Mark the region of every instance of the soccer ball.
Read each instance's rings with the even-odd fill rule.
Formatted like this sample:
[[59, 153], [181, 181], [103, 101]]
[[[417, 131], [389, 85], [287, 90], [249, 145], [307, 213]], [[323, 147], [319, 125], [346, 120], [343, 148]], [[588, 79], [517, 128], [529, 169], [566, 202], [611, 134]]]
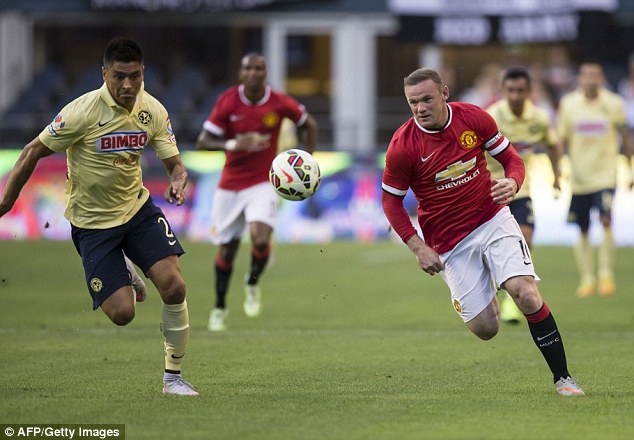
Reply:
[[320, 181], [320, 170], [318, 164], [311, 154], [301, 149], [292, 149], [282, 152], [276, 156], [271, 165], [269, 176], [269, 180], [279, 196], [285, 199], [294, 201], [303, 200], [312, 196], [318, 188]]

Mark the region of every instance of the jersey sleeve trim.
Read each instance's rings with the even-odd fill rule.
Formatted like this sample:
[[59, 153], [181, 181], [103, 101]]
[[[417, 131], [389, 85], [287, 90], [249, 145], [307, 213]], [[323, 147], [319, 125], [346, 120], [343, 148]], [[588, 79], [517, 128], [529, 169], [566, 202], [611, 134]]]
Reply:
[[203, 129], [204, 129], [212, 134], [220, 137], [224, 136], [224, 131], [222, 128], [208, 120], [206, 120], [203, 124]]
[[407, 189], [405, 190], [401, 190], [390, 186], [384, 183], [382, 183], [382, 189], [387, 192], [391, 194], [396, 196], [403, 197], [407, 194]]
[[488, 151], [491, 156], [495, 156], [503, 151], [508, 147], [510, 143], [508, 139], [499, 131], [494, 137], [487, 141], [484, 145], [484, 149]]
[[303, 106], [300, 106], [301, 110], [302, 108], [302, 113], [299, 120], [295, 123], [299, 127], [303, 125], [306, 121], [308, 117], [308, 114]]

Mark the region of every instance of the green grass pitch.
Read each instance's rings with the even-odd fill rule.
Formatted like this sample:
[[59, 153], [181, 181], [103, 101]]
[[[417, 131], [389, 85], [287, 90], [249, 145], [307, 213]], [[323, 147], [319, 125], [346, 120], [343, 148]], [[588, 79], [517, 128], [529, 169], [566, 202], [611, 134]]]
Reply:
[[162, 337], [159, 331], [160, 300], [152, 286], [147, 301], [138, 305], [136, 319], [127, 327], [116, 327], [99, 311], [93, 312], [83, 281], [80, 260], [70, 242], [0, 241], [0, 346], [3, 362], [0, 378], [0, 423], [87, 423], [126, 424], [126, 439], [343, 439], [634, 439], [634, 380], [634, 248], [618, 249], [617, 294], [611, 298], [575, 298], [577, 276], [570, 247], [537, 247], [533, 252], [542, 292], [560, 326], [571, 371], [588, 395], [579, 399], [556, 395], [548, 368], [529, 335], [526, 323], [502, 326], [500, 334], [487, 343], [470, 334], [452, 309], [447, 289], [440, 276], [430, 277], [420, 271], [406, 246], [387, 242], [375, 244], [345, 243], [274, 246], [274, 261], [263, 277], [263, 315], [255, 320], [244, 317], [242, 283], [249, 252], [242, 246], [229, 295], [229, 331], [218, 334], [205, 330], [213, 299], [213, 246], [205, 243], [184, 243], [188, 252], [180, 261], [188, 286], [191, 335], [183, 376], [199, 388], [200, 397], [162, 396]]

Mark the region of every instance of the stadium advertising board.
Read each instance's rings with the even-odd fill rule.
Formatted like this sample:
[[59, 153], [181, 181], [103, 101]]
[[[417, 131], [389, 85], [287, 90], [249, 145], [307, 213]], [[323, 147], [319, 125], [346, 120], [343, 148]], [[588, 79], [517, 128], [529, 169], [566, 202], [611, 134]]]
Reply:
[[618, 8], [618, 0], [427, 0], [423, 1], [417, 0], [388, 0], [388, 6], [391, 11], [400, 14], [442, 16], [455, 15], [496, 15], [503, 16], [569, 12], [579, 10], [596, 10], [613, 11]]
[[151, 12], [167, 11], [176, 12], [187, 12], [204, 11], [211, 12], [232, 11], [247, 10], [270, 5], [276, 3], [280, 3], [298, 0], [91, 0], [91, 8], [94, 10], [135, 10]]
[[[313, 154], [320, 166], [322, 177], [320, 187], [311, 198], [301, 201], [280, 200], [281, 206], [276, 234], [276, 241], [313, 243], [346, 240], [369, 242], [388, 239], [398, 241], [398, 237], [390, 231], [381, 206], [381, 180], [385, 154], [379, 154], [374, 162], [342, 152], [317, 152]], [[65, 203], [64, 192], [66, 161], [64, 155], [55, 155], [41, 161], [11, 212], [0, 219], [0, 240], [23, 239], [39, 239], [70, 240], [70, 227], [63, 215]], [[182, 206], [169, 205], [162, 197], [166, 182], [161, 162], [143, 162], [144, 182], [156, 204], [163, 210], [175, 232], [182, 238], [199, 241], [209, 241], [211, 204], [224, 162], [224, 153], [185, 151], [181, 154], [190, 177], [187, 189], [187, 202]], [[534, 240], [535, 244], [555, 244], [572, 245], [577, 235], [576, 227], [566, 222], [570, 194], [568, 186], [563, 182], [561, 196], [555, 199], [550, 184], [552, 178], [547, 155], [538, 154], [531, 172], [533, 179], [531, 185], [536, 226]], [[627, 169], [625, 158], [621, 157], [619, 172], [620, 182], [615, 196], [613, 225], [617, 245], [634, 246], [634, 229], [629, 226], [634, 215], [634, 192], [625, 190]], [[3, 189], [8, 174], [19, 154], [19, 150], [0, 150], [0, 193]], [[415, 223], [417, 202], [409, 191], [403, 204]], [[590, 232], [592, 240], [599, 241], [601, 233], [598, 221], [594, 221]], [[564, 158], [562, 165], [565, 175], [567, 162]]]
[[428, 1], [406, 0], [389, 0], [388, 5], [390, 10], [400, 16], [401, 28], [399, 34], [406, 38], [414, 38], [439, 44], [479, 45], [495, 41], [507, 44], [526, 43], [540, 43], [574, 41], [580, 37], [580, 11], [593, 11], [614, 12], [618, 6], [618, 0], [432, 0]]

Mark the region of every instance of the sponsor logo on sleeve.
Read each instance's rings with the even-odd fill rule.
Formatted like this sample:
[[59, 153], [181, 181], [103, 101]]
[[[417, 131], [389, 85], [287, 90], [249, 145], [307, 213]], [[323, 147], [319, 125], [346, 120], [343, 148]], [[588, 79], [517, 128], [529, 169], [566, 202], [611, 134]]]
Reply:
[[170, 135], [168, 139], [168, 141], [172, 143], [176, 143], [176, 140], [169, 116], [168, 116], [166, 120], [166, 128], [168, 132]]
[[65, 122], [62, 115], [58, 114], [59, 115], [56, 115], [52, 122], [47, 127], [50, 134], [54, 137], [58, 137], [59, 135], [59, 131], [65, 126]]

